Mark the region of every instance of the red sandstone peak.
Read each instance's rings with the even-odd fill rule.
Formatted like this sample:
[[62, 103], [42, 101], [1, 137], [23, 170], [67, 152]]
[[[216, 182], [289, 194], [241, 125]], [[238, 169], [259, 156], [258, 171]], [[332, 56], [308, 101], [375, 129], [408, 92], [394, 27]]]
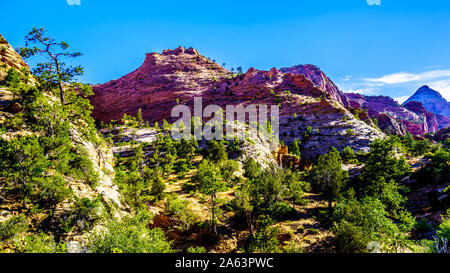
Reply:
[[423, 103], [415, 101], [412, 101], [405, 103], [403, 106], [407, 108], [409, 110], [421, 115], [425, 114], [427, 112], [425, 108], [422, 104]]
[[439, 131], [437, 130], [440, 129], [440, 128], [435, 114], [428, 112], [422, 104], [421, 102], [414, 101], [410, 101], [403, 105], [404, 107], [420, 116], [424, 117], [424, 125], [425, 123], [424, 129], [425, 127], [427, 132], [424, 133]]
[[273, 67], [269, 72], [274, 75], [275, 74], [282, 73], [275, 67]]
[[191, 54], [199, 56], [200, 55], [198, 51], [195, 49], [191, 47], [184, 52], [187, 54]]
[[188, 54], [200, 56], [200, 55], [197, 50], [191, 47], [187, 49], [181, 46], [180, 46], [175, 49], [171, 50], [172, 49], [163, 50], [162, 56], [163, 55], [175, 55], [184, 54], [182, 53]]

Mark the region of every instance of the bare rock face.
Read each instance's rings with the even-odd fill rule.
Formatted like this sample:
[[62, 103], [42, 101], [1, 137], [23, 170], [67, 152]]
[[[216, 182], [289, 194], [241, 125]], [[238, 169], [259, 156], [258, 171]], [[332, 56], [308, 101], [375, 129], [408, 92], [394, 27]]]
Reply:
[[376, 116], [378, 123], [378, 125], [385, 133], [398, 135], [403, 136], [407, 134], [408, 130], [401, 120], [396, 119], [391, 116], [387, 114], [380, 114]]
[[[291, 144], [296, 139], [300, 140], [302, 157], [306, 159], [314, 159], [319, 155], [329, 152], [332, 147], [342, 150], [346, 146], [351, 146], [356, 152], [367, 152], [371, 142], [375, 139], [384, 137], [383, 133], [361, 121], [355, 119], [353, 115], [340, 103], [332, 98], [330, 94], [317, 87], [302, 74], [287, 74], [283, 76], [278, 69], [273, 68], [269, 71], [262, 71], [251, 69], [244, 75], [243, 79], [233, 79], [228, 90], [234, 96], [227, 101], [229, 102], [243, 105], [254, 104], [264, 104], [271, 105], [279, 103], [280, 107], [280, 139], [287, 144]], [[227, 93], [227, 88], [218, 90]]]
[[450, 118], [450, 103], [445, 100], [440, 93], [436, 91], [425, 85], [418, 89], [403, 105], [412, 102], [420, 102], [427, 111], [433, 113], [437, 115], [441, 115]]
[[404, 135], [408, 132], [416, 136], [423, 135], [427, 133], [435, 132], [440, 128], [441, 128], [436, 115], [427, 111], [420, 103], [412, 103], [400, 105], [390, 97], [382, 96], [366, 96], [350, 93], [346, 95], [350, 102], [350, 106], [357, 109], [365, 109], [371, 118], [377, 118], [379, 127], [385, 132], [391, 134]]
[[444, 116], [445, 115], [435, 114], [438, 125], [438, 129], [444, 129], [450, 127], [450, 117]]
[[[320, 154], [328, 152], [331, 147], [343, 148], [348, 145], [359, 151], [368, 151], [369, 145], [374, 139], [385, 137], [382, 132], [358, 120], [342, 105], [339, 93], [329, 92], [301, 73], [286, 73], [273, 67], [270, 71], [262, 71], [251, 67], [245, 74], [237, 75], [202, 56], [194, 49], [178, 48], [173, 50], [166, 50], [161, 54], [154, 53], [148, 54], [142, 66], [133, 72], [119, 79], [94, 87], [95, 96], [90, 99], [94, 107], [93, 114], [96, 119], [107, 122], [120, 119], [124, 113], [135, 116], [140, 108], [145, 119], [151, 122], [164, 120], [175, 121], [170, 118], [171, 108], [178, 103], [193, 107], [193, 97], [203, 97], [203, 106], [214, 104], [225, 109], [226, 105], [243, 106], [263, 104], [280, 106], [280, 128], [281, 140], [288, 144], [296, 138], [302, 140], [305, 158], [313, 158]], [[309, 126], [314, 128], [314, 135], [302, 136]], [[332, 86], [324, 77], [323, 87]]]
[[248, 139], [245, 139], [242, 145], [241, 150], [241, 155], [238, 161], [244, 162], [248, 158], [252, 158], [261, 164], [261, 166], [266, 167], [277, 164], [272, 154], [272, 149], [271, 144], [268, 139], [262, 136], [257, 132], [250, 130], [248, 135]]
[[280, 126], [281, 139], [290, 145], [296, 138], [300, 140], [302, 144], [301, 150], [302, 158], [309, 159], [315, 159], [318, 155], [328, 153], [332, 147], [342, 150], [347, 146], [351, 147], [357, 152], [369, 152], [370, 143], [377, 139], [385, 137], [384, 133], [368, 125], [364, 122], [356, 119], [346, 108], [336, 102], [324, 100], [318, 103], [309, 103], [296, 110], [297, 117], [288, 116], [281, 117]]
[[328, 76], [317, 67], [309, 64], [310, 65], [299, 65], [291, 67], [279, 69], [284, 73], [290, 73], [294, 75], [299, 74], [304, 75], [308, 79], [313, 82], [315, 86], [328, 93], [329, 93], [332, 98], [347, 107], [351, 105], [350, 104], [347, 98], [344, 93], [340, 91], [338, 87], [334, 84]]
[[[90, 187], [83, 187], [88, 189], [84, 191], [90, 198], [100, 194], [105, 202], [116, 209], [113, 213], [115, 217], [120, 217], [129, 211], [128, 206], [124, 203], [118, 187], [113, 180], [115, 175], [114, 167], [114, 157], [112, 151], [109, 147], [99, 147], [88, 141], [82, 138], [76, 128], [74, 126], [70, 131], [73, 142], [85, 148], [88, 153], [88, 157], [92, 161], [95, 171], [99, 174], [98, 185], [94, 190]], [[71, 186], [74, 191], [80, 197], [87, 197], [83, 196], [83, 191], [79, 181], [75, 181]]]

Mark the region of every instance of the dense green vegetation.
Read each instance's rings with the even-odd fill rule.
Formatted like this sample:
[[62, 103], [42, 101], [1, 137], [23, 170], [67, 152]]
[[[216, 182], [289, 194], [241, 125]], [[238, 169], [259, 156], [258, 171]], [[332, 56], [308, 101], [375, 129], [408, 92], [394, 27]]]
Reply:
[[[2, 84], [15, 94], [12, 103], [18, 105], [18, 111], [2, 125], [0, 144], [0, 186], [3, 200], [22, 213], [0, 223], [0, 251], [33, 252], [65, 252], [64, 234], [71, 232], [81, 232], [90, 231], [98, 221], [108, 221], [112, 233], [119, 228], [113, 225], [115, 221], [108, 213], [113, 209], [101, 198], [79, 197], [69, 184], [74, 182], [87, 185], [94, 193], [99, 181], [99, 174], [94, 165], [94, 156], [87, 151], [87, 142], [95, 149], [94, 153], [101, 159], [106, 143], [98, 133], [94, 121], [90, 115], [92, 107], [86, 97], [93, 94], [90, 86], [76, 83], [74, 76], [83, 74], [80, 67], [64, 67], [63, 63], [40, 64], [34, 74], [38, 81], [36, 85], [28, 85], [27, 73], [10, 69]], [[50, 43], [55, 41], [43, 30], [33, 29], [27, 37], [28, 41], [40, 40]], [[43, 51], [36, 48], [23, 48], [20, 53], [30, 56]], [[156, 231], [152, 237], [160, 239], [163, 246], [165, 238]], [[81, 54], [53, 53], [59, 56], [77, 57]], [[64, 50], [68, 48], [68, 44], [62, 42], [56, 44]], [[121, 227], [122, 231], [130, 227], [125, 219]], [[90, 251], [104, 250], [97, 243]], [[62, 205], [66, 207], [62, 214], [56, 214]], [[171, 248], [167, 244], [154, 251]], [[60, 100], [54, 100], [54, 94], [60, 94]], [[59, 66], [58, 70], [53, 69], [55, 65]], [[138, 232], [144, 232], [142, 227]], [[150, 245], [146, 250], [150, 252]]]
[[168, 253], [172, 252], [170, 243], [166, 241], [164, 233], [159, 229], [148, 229], [148, 226], [151, 220], [151, 216], [147, 213], [141, 212], [132, 217], [126, 217], [118, 221], [111, 221], [107, 224], [105, 232], [93, 233], [90, 239], [88, 248], [95, 253]]
[[[304, 204], [305, 201], [304, 196], [305, 191], [309, 190], [309, 184], [303, 180], [303, 176], [297, 171], [285, 170], [272, 167], [268, 169], [264, 169], [252, 159], [248, 159], [244, 164], [244, 177], [247, 179], [241, 184], [236, 192], [236, 197], [233, 201], [233, 207], [237, 210], [236, 217], [245, 219], [250, 235], [247, 240], [245, 250], [252, 252], [279, 252], [280, 248], [276, 241], [278, 233], [276, 228], [272, 227], [274, 222], [297, 217], [296, 216], [295, 204]], [[292, 202], [292, 208], [287, 202]]]

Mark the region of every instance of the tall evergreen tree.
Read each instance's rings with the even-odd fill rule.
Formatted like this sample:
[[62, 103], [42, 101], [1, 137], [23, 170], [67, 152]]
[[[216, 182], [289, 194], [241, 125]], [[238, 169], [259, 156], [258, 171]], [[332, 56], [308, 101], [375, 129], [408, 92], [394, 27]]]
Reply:
[[213, 164], [205, 160], [200, 163], [198, 172], [194, 178], [194, 181], [198, 182], [200, 190], [202, 193], [209, 196], [211, 200], [210, 206], [211, 212], [211, 219], [214, 233], [217, 235], [217, 216], [218, 212], [217, 205], [217, 194], [225, 190], [226, 188], [226, 184], [223, 180], [221, 176], [220, 170]]
[[342, 169], [342, 163], [343, 163], [338, 151], [333, 147], [331, 151], [327, 154], [319, 157], [318, 163], [314, 170], [313, 175], [313, 179], [316, 184], [320, 186], [322, 191], [328, 202], [329, 217], [332, 218], [333, 214], [333, 208], [332, 204], [335, 199], [339, 196], [341, 188], [346, 184], [348, 177], [348, 173]]

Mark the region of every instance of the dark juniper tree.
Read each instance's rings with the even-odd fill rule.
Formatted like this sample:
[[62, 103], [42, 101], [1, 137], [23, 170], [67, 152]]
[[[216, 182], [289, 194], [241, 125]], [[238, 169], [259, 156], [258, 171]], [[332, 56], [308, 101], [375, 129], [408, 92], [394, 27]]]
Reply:
[[313, 179], [318, 186], [320, 186], [321, 190], [328, 201], [329, 218], [332, 219], [333, 215], [333, 207], [332, 203], [339, 197], [341, 189], [344, 187], [347, 182], [348, 178], [348, 173], [342, 169], [342, 163], [343, 163], [338, 151], [333, 147], [329, 154], [321, 155], [319, 158], [318, 163], [313, 172]]

